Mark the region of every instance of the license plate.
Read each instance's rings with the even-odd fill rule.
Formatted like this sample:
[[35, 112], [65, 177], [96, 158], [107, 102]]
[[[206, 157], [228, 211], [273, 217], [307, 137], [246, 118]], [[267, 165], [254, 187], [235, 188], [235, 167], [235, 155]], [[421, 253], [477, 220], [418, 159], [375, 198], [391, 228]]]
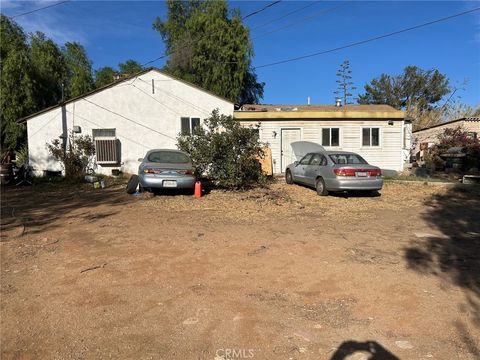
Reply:
[[368, 175], [368, 173], [366, 172], [356, 172], [357, 177], [367, 177]]
[[177, 187], [177, 182], [174, 180], [164, 180], [163, 183], [163, 187]]

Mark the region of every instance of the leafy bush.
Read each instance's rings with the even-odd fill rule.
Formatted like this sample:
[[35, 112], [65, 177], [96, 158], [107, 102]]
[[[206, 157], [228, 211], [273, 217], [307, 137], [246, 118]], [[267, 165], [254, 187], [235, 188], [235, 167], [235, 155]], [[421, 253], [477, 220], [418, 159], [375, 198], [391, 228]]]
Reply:
[[427, 155], [426, 160], [427, 165], [434, 165], [438, 168], [443, 168], [445, 165], [445, 160], [441, 158], [442, 154], [446, 153], [449, 148], [456, 147], [461, 147], [466, 154], [465, 165], [467, 170], [480, 168], [480, 143], [479, 139], [474, 137], [459, 126], [455, 128], [446, 128], [442, 133], [438, 135], [438, 143], [430, 149]]
[[266, 184], [267, 178], [263, 173], [258, 158], [263, 156], [262, 144], [259, 140], [257, 128], [242, 126], [230, 116], [220, 115], [216, 109], [210, 117], [204, 120], [204, 126], [199, 126], [194, 129], [193, 134], [181, 135], [178, 139], [178, 148], [190, 155], [198, 177], [205, 176], [221, 187], [239, 189]]
[[94, 143], [91, 137], [87, 135], [83, 136], [76, 136], [72, 133], [68, 138], [68, 145], [66, 150], [59, 139], [54, 139], [51, 144], [47, 144], [48, 149], [53, 158], [61, 163], [65, 171], [65, 177], [77, 177], [84, 176], [86, 172], [86, 169], [91, 157], [95, 154], [95, 150]]

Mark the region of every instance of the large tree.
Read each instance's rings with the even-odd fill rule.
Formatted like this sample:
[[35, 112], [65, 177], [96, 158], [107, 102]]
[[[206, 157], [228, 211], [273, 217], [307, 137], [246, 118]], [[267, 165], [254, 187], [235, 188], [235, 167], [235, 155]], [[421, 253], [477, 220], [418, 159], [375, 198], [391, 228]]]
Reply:
[[226, 0], [213, 0], [201, 1], [195, 0], [185, 1], [167, 0], [167, 17], [165, 21], [157, 17], [153, 26], [160, 34], [165, 42], [166, 50], [170, 57], [164, 69], [173, 75], [191, 82], [239, 104], [250, 102], [257, 103], [263, 96], [264, 83], [259, 83], [251, 65], [253, 54], [253, 48], [248, 28], [244, 25], [239, 11], [235, 10], [230, 14]]
[[1, 134], [1, 144], [2, 150], [15, 148], [25, 137], [25, 130], [23, 125], [18, 124], [16, 120], [33, 112], [36, 108], [34, 92], [34, 82], [32, 75], [27, 37], [21, 28], [13, 21], [3, 15], [0, 15], [0, 90], [0, 112]]
[[143, 68], [141, 64], [134, 60], [130, 59], [122, 63], [119, 64], [119, 70], [120, 74], [127, 76], [130, 76], [135, 74], [143, 70]]
[[67, 77], [66, 92], [70, 98], [80, 96], [94, 89], [94, 83], [92, 69], [92, 64], [87, 55], [86, 51], [82, 45], [76, 42], [67, 42], [64, 47], [63, 51], [67, 66]]
[[35, 79], [35, 96], [36, 106], [38, 110], [57, 104], [64, 99], [63, 86], [67, 79], [67, 69], [65, 59], [60, 49], [56, 43], [50, 39], [46, 38], [44, 34], [39, 32], [30, 35], [30, 56], [33, 75]]
[[358, 102], [361, 104], [387, 104], [399, 109], [403, 109], [408, 111], [415, 108], [419, 111], [427, 111], [433, 109], [442, 98], [451, 91], [447, 77], [436, 69], [424, 70], [414, 66], [407, 66], [404, 70], [403, 74], [395, 75], [382, 74], [377, 78], [373, 79], [370, 83], [365, 85], [365, 94], [359, 95]]
[[115, 81], [116, 77], [117, 75], [118, 77], [118, 72], [114, 69], [111, 67], [107, 66], [97, 69], [95, 72], [95, 87], [98, 88], [102, 87], [111, 83]]
[[344, 105], [350, 104], [349, 98], [352, 96], [352, 91], [356, 89], [352, 80], [350, 65], [350, 61], [346, 58], [340, 66], [336, 74], [338, 78], [336, 81], [338, 85], [337, 90], [333, 92], [344, 101]]

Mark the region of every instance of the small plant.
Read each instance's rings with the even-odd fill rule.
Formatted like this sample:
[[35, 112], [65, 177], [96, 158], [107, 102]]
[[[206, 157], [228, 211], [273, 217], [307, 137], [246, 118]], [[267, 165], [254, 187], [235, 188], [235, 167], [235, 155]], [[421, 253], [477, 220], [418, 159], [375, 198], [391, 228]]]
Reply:
[[24, 165], [28, 165], [29, 159], [28, 151], [28, 147], [27, 145], [23, 145], [17, 152], [16, 150], [16, 166], [20, 167]]
[[75, 136], [75, 134], [71, 133], [67, 140], [67, 144], [64, 145], [59, 139], [55, 139], [49, 144], [47, 144], [48, 149], [53, 158], [61, 163], [65, 171], [65, 177], [80, 177], [85, 175], [87, 166], [91, 158], [95, 153], [94, 143], [91, 137], [87, 135], [83, 136]]
[[195, 128], [192, 134], [182, 135], [178, 138], [178, 144], [179, 149], [189, 154], [198, 177], [205, 176], [214, 182], [218, 186], [226, 188], [241, 189], [264, 185], [268, 180], [262, 171], [258, 158], [263, 156], [262, 144], [259, 140], [258, 134], [255, 128], [242, 126], [230, 116], [220, 115], [216, 109], [210, 117], [204, 120], [204, 126], [199, 126]]

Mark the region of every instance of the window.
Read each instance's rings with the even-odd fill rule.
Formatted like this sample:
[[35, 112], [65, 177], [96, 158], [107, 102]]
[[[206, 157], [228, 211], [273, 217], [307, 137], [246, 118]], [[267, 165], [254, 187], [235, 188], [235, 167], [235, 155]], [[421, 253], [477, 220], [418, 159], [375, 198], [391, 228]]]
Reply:
[[335, 164], [367, 164], [367, 163], [360, 155], [354, 154], [348, 154], [343, 153], [345, 154], [334, 154], [328, 155]]
[[184, 135], [188, 135], [192, 134], [195, 128], [200, 125], [200, 118], [181, 117], [181, 134]]
[[323, 155], [319, 154], [314, 154], [310, 162], [310, 165], [318, 165], [323, 166], [327, 164], [326, 158]]
[[380, 128], [373, 128], [368, 127], [370, 128], [362, 128], [362, 146], [379, 146], [380, 144]]
[[188, 156], [181, 152], [175, 151], [155, 151], [148, 154], [147, 158], [148, 162], [165, 163], [186, 164], [191, 162]]
[[306, 155], [301, 159], [299, 163], [301, 164], [299, 165], [308, 165], [310, 161], [311, 157], [312, 159], [312, 154], [308, 154]]
[[116, 129], [92, 129], [92, 133], [93, 139], [97, 138], [98, 137], [104, 137], [115, 138], [116, 136]]
[[339, 146], [339, 128], [323, 128], [322, 131], [322, 145], [325, 146]]

